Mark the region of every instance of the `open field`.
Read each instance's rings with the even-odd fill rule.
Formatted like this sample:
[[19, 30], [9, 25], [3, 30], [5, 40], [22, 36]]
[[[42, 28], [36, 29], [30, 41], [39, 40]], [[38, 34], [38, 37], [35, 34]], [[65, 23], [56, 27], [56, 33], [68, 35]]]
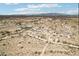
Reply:
[[66, 16], [62, 17], [63, 16], [59, 17], [53, 17], [55, 16], [47, 17], [43, 17], [39, 16], [41, 17], [0, 17], [0, 55], [3, 56], [54, 56], [54, 55], [58, 56], [62, 56], [66, 55], [70, 56], [74, 55], [72, 56], [78, 55], [79, 57], [79, 21], [77, 17], [64, 17]]

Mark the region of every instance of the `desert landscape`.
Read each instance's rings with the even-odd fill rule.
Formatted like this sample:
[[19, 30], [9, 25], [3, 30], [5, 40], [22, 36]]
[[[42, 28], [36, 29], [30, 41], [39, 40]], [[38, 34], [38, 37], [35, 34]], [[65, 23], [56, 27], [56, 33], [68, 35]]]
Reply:
[[0, 56], [79, 56], [79, 22], [78, 17], [72, 16], [0, 16]]

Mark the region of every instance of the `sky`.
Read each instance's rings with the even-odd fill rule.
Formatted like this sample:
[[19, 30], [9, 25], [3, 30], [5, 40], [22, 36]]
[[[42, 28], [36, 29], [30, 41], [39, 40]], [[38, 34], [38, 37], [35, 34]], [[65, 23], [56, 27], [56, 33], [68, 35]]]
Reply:
[[0, 3], [0, 15], [16, 15], [14, 14], [23, 15], [28, 15], [35, 14], [48, 13], [62, 13], [72, 15], [77, 15], [78, 13], [78, 4], [76, 3]]

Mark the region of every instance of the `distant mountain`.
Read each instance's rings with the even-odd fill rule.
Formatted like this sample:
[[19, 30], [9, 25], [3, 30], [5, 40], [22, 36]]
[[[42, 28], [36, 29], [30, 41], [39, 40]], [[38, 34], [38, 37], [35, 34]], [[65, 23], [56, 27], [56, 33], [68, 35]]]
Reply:
[[18, 14], [12, 15], [0, 15], [1, 16], [72, 16], [70, 17], [74, 16], [78, 17], [78, 15], [72, 15], [61, 13], [43, 13], [39, 14], [35, 14], [25, 15]]
[[28, 16], [79, 16], [77, 15], [72, 15], [61, 13], [43, 13], [39, 14], [33, 14]]

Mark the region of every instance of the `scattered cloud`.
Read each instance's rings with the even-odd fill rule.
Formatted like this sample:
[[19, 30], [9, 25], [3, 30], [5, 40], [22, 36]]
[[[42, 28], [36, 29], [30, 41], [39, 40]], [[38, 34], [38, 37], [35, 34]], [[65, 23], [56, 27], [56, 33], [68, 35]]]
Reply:
[[26, 6], [29, 8], [45, 8], [56, 7], [62, 7], [57, 4], [41, 4], [33, 5], [35, 4], [31, 4]]
[[23, 11], [32, 10], [30, 11], [35, 10], [39, 10], [41, 9], [37, 9], [27, 8], [18, 8], [13, 11]]
[[58, 7], [62, 7], [57, 4], [36, 4], [38, 5], [34, 4], [29, 4], [24, 8], [18, 8], [13, 11], [19, 11], [32, 10], [40, 10], [40, 8], [45, 8]]
[[18, 15], [16, 14], [23, 15], [27, 15], [38, 14], [44, 13], [48, 13], [50, 12], [38, 11], [22, 11], [18, 12], [8, 13], [8, 15]]
[[78, 9], [73, 9], [75, 10], [68, 10], [59, 12], [57, 13], [61, 13], [73, 15], [78, 14]]
[[62, 7], [60, 5], [56, 4], [27, 4], [26, 7], [22, 8], [18, 8], [13, 11], [18, 12], [20, 13], [18, 14], [38, 14], [43, 13], [47, 13], [49, 12], [43, 11], [42, 10], [42, 9], [47, 8], [60, 7]]
[[75, 10], [71, 10], [67, 11], [67, 14], [78, 14], [78, 10], [77, 9]]
[[5, 5], [16, 5], [20, 3], [18, 3], [5, 3]]

